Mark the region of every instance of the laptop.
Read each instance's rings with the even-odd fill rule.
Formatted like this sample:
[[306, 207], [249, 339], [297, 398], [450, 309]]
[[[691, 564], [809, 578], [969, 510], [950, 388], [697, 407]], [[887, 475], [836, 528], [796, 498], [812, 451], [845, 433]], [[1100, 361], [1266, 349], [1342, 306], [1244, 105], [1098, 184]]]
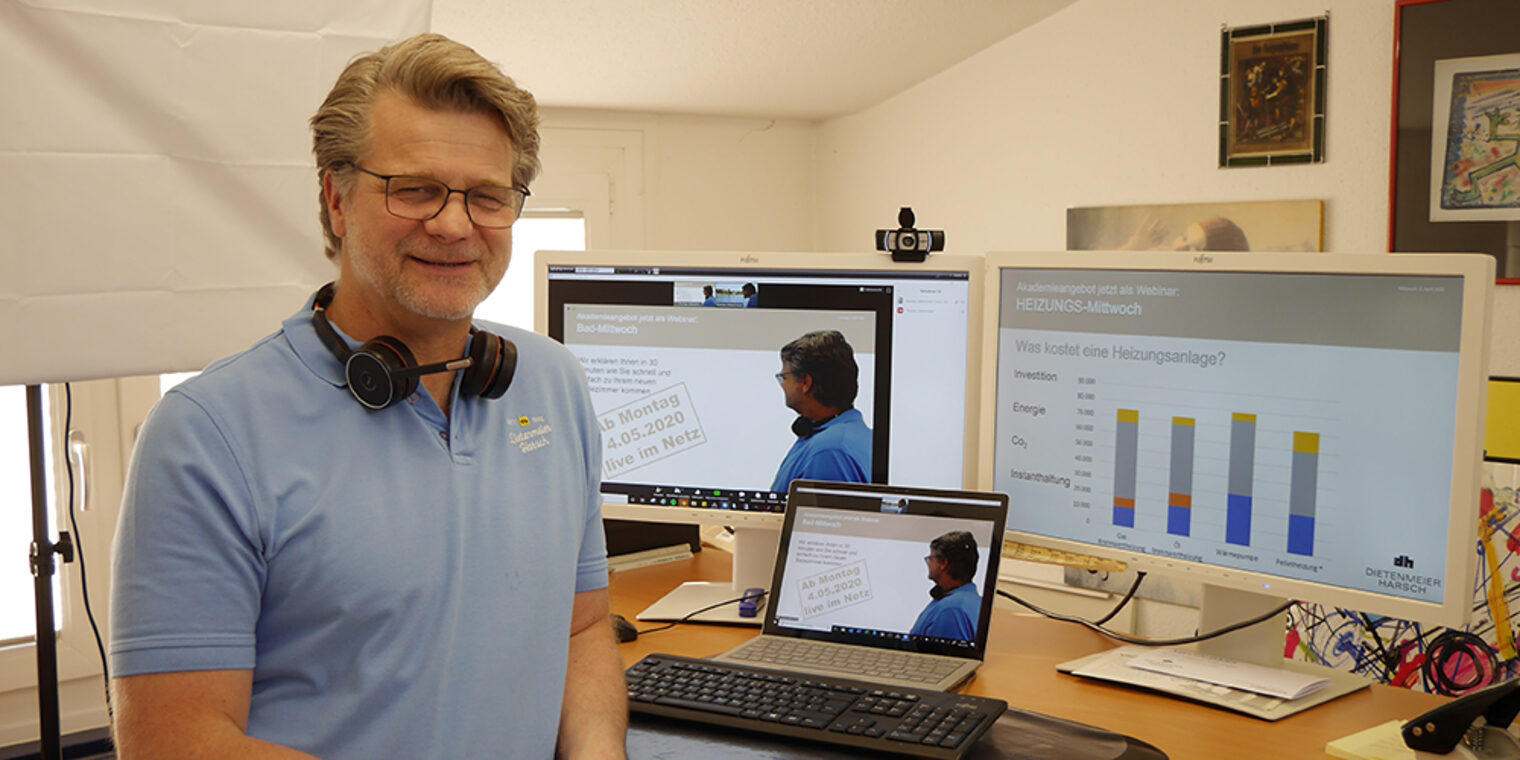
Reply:
[[948, 691], [968, 681], [984, 658], [1008, 504], [1007, 494], [799, 480], [791, 483], [772, 582], [766, 596], [762, 635], [711, 659], [740, 664], [871, 681], [882, 685]]

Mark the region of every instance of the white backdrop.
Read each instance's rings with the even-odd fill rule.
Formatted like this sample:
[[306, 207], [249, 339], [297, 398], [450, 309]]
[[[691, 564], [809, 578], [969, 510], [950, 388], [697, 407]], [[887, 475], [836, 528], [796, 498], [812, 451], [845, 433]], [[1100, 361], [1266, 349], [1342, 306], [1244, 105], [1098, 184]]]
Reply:
[[273, 331], [333, 270], [322, 254], [315, 176], [307, 121], [351, 57], [428, 28], [432, 0], [262, 0], [256, 3], [181, 0], [8, 0], [0, 6], [0, 276], [0, 384], [55, 382], [196, 369]]

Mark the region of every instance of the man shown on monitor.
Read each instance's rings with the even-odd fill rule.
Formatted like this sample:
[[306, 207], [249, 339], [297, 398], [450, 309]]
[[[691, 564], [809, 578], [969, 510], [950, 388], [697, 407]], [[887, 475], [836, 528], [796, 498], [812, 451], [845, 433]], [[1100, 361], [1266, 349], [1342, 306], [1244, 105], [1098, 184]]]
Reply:
[[838, 330], [808, 332], [780, 349], [783, 370], [775, 375], [782, 388], [786, 406], [799, 414], [791, 428], [798, 438], [782, 461], [771, 488], [775, 492], [786, 491], [792, 480], [800, 478], [844, 482], [870, 482], [872, 464], [872, 433], [859, 410], [853, 406], [858, 390], [858, 368], [852, 348]]
[[981, 598], [973, 581], [978, 563], [978, 551], [975, 539], [971, 533], [964, 531], [951, 531], [930, 542], [930, 554], [924, 558], [928, 571], [928, 578], [935, 583], [930, 589], [931, 601], [920, 614], [910, 631], [910, 635], [967, 641], [974, 641], [976, 637], [976, 625], [981, 607]]

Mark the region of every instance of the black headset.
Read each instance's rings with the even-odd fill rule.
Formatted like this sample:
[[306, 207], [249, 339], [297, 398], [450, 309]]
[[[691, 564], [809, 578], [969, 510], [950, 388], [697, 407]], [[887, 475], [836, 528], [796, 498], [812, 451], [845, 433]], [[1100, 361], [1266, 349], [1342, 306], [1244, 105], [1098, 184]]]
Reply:
[[818, 432], [819, 428], [831, 422], [842, 414], [845, 410], [842, 411], [826, 419], [815, 422], [805, 416], [799, 415], [794, 421], [791, 426], [791, 431], [799, 438], [806, 439], [810, 438]]
[[325, 316], [325, 308], [331, 303], [334, 293], [334, 283], [327, 283], [316, 294], [312, 319], [317, 335], [332, 354], [343, 364], [347, 387], [355, 399], [369, 409], [378, 410], [391, 406], [415, 392], [421, 375], [463, 370], [459, 392], [464, 396], [478, 396], [489, 399], [499, 398], [506, 392], [514, 376], [517, 363], [517, 348], [510, 340], [472, 327], [467, 356], [455, 360], [419, 366], [413, 352], [399, 339], [384, 335], [376, 337], [356, 349], [350, 349]]

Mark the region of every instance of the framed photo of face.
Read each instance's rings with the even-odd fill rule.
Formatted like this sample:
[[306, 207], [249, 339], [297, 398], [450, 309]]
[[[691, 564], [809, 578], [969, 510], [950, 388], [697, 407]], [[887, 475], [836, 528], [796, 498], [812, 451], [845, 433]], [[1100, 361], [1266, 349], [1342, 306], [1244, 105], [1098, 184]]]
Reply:
[[1219, 163], [1220, 167], [1257, 166], [1324, 161], [1326, 39], [1328, 16], [1297, 21], [1221, 30], [1221, 71], [1219, 127]]
[[1067, 250], [1134, 250], [1257, 251], [1314, 252], [1323, 250], [1323, 201], [1301, 200], [1083, 207], [1067, 208]]

